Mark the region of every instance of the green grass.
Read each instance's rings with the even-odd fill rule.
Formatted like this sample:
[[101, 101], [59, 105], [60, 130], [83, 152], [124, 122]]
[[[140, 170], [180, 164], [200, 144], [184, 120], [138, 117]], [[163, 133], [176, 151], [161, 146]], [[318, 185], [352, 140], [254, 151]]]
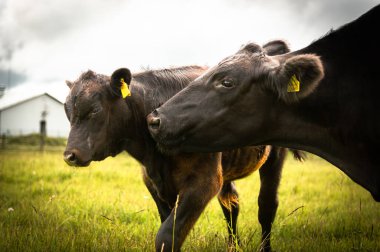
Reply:
[[[159, 227], [159, 217], [154, 204], [142, 181], [139, 164], [125, 154], [96, 163], [86, 168], [74, 169], [63, 163], [61, 150], [42, 153], [35, 151], [0, 151], [0, 251], [153, 251], [155, 234]], [[319, 158], [309, 155], [309, 159], [304, 163], [297, 163], [291, 157], [287, 160], [279, 193], [280, 204], [272, 233], [272, 246], [277, 251], [380, 251], [380, 204], [373, 201], [369, 193], [354, 183], [338, 170]], [[226, 251], [227, 230], [221, 210], [215, 198], [209, 205], [189, 235], [183, 247], [183, 251]], [[237, 185], [240, 195], [241, 212], [238, 225], [241, 237], [241, 251], [257, 251], [260, 243], [260, 227], [257, 220], [257, 199], [259, 187], [259, 178], [257, 173], [248, 178], [238, 181]]]

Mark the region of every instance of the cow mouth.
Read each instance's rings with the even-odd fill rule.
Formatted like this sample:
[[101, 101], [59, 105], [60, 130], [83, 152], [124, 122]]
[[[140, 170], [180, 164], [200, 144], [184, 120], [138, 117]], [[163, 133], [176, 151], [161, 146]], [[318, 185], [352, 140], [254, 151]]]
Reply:
[[85, 167], [89, 166], [92, 161], [93, 160], [83, 161], [77, 160], [73, 161], [67, 160], [65, 158], [65, 162], [70, 166], [75, 167]]
[[72, 159], [65, 157], [64, 160], [69, 166], [76, 167], [86, 167], [90, 165], [92, 161], [101, 161], [105, 159], [110, 156], [112, 156], [113, 157], [117, 155], [117, 152], [110, 152], [108, 153], [95, 153], [91, 158], [83, 160], [77, 156], [75, 157], [77, 158], [72, 158]]

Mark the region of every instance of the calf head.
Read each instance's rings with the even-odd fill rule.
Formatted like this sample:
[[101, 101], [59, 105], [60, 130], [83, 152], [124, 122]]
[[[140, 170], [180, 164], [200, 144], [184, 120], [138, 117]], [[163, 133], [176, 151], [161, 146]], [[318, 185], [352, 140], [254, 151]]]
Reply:
[[66, 149], [64, 153], [64, 159], [69, 165], [76, 166], [85, 166], [89, 165], [91, 161], [97, 161], [102, 160], [109, 156], [113, 156], [119, 153], [123, 150], [123, 142], [127, 140], [125, 136], [126, 126], [131, 118], [131, 114], [127, 105], [122, 97], [121, 88], [128, 88], [125, 83], [130, 83], [131, 79], [131, 72], [127, 69], [119, 69], [113, 73], [111, 77], [94, 73], [91, 71], [84, 72], [76, 81], [72, 82], [67, 81], [70, 91], [65, 103], [65, 111], [71, 125], [71, 129], [69, 135]]
[[283, 41], [272, 41], [262, 47], [254, 43], [250, 43], [241, 48], [236, 54], [226, 58], [195, 80], [187, 87], [165, 103], [148, 117], [148, 123], [155, 122], [150, 128], [151, 135], [164, 147], [180, 149], [186, 151], [219, 151], [229, 148], [251, 144], [253, 138], [258, 145], [268, 134], [277, 113], [276, 108], [295, 103], [307, 96], [314, 90], [323, 76], [323, 67], [318, 56], [307, 54], [298, 55], [291, 53]]

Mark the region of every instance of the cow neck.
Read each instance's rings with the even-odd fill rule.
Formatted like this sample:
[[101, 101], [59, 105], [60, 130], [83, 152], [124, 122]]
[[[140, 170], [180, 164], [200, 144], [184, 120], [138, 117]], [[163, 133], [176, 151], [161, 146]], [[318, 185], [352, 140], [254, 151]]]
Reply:
[[[324, 115], [319, 115], [313, 111], [310, 107], [308, 111], [301, 107], [303, 103], [299, 103], [299, 106], [282, 107], [281, 112], [276, 117], [271, 124], [277, 126], [271, 129], [269, 143], [285, 147], [305, 150], [320, 156], [326, 159], [337, 166], [342, 166], [342, 163], [340, 159], [333, 159], [332, 156], [342, 156], [346, 153], [345, 149], [345, 145], [332, 136], [331, 132], [332, 128], [325, 126], [323, 122], [319, 119]], [[310, 119], [310, 115], [314, 115], [314, 119]]]
[[172, 188], [172, 183], [167, 183], [167, 181], [171, 180], [171, 174], [169, 169], [169, 165], [171, 161], [170, 157], [164, 155], [158, 151], [156, 142], [152, 138], [149, 133], [146, 121], [146, 115], [152, 111], [150, 100], [145, 98], [150, 97], [150, 95], [146, 93], [148, 92], [143, 86], [138, 83], [132, 81], [130, 88], [132, 95], [126, 99], [126, 103], [132, 113], [131, 119], [129, 122], [129, 142], [124, 149], [143, 165], [147, 175], [154, 185], [156, 191], [161, 199], [170, 203], [175, 201], [176, 194], [174, 188]]
[[144, 89], [143, 86], [138, 83], [132, 81], [130, 88], [132, 93], [131, 97], [127, 97], [125, 101], [132, 115], [126, 124], [128, 129], [127, 133], [129, 141], [129, 145], [127, 145], [126, 150], [135, 158], [140, 162], [145, 165], [152, 163], [154, 162], [150, 159], [157, 159], [153, 157], [158, 153], [155, 142], [150, 135], [147, 125], [146, 120], [146, 115], [152, 110], [150, 107], [150, 101], [146, 99], [147, 95], [146, 94], [147, 90]]
[[[307, 53], [312, 53], [320, 56], [323, 63], [325, 75], [313, 93], [295, 104], [279, 109], [283, 113], [279, 116], [282, 120], [276, 124], [283, 126], [278, 131], [276, 142], [281, 146], [305, 150], [321, 156], [339, 168], [355, 181], [372, 192], [377, 190], [376, 185], [379, 175], [377, 174], [379, 159], [368, 146], [375, 146], [377, 140], [373, 138], [379, 135], [377, 128], [369, 123], [374, 114], [380, 107], [380, 102], [372, 99], [373, 94], [379, 93], [378, 79], [371, 79], [375, 70], [375, 64], [364, 65], [359, 62], [367, 62], [373, 55], [353, 49], [356, 47], [370, 47], [374, 44], [360, 45], [364, 42], [354, 41], [354, 45], [346, 41], [346, 35], [356, 34], [354, 28], [352, 32], [346, 26], [336, 32], [330, 34], [306, 48], [291, 54], [295, 55]], [[375, 50], [377, 55], [379, 50]], [[362, 102], [368, 100], [372, 102]]]
[[297, 108], [289, 109], [277, 116], [276, 120], [272, 122], [277, 127], [268, 134], [271, 138], [263, 143], [307, 151], [317, 155], [323, 158], [331, 163], [347, 174], [350, 178], [370, 191], [373, 192], [377, 190], [378, 176], [376, 172], [377, 169], [371, 161], [366, 150], [359, 147], [351, 143], [341, 141], [335, 134], [332, 129], [316, 122], [318, 121], [309, 121], [301, 114]]
[[293, 55], [311, 53], [320, 56], [323, 63], [325, 75], [314, 92], [285, 111], [281, 116], [282, 133], [286, 132], [287, 128], [291, 127], [296, 130], [286, 135], [286, 139], [282, 139], [278, 142], [290, 141], [287, 147], [297, 148], [312, 152], [324, 158], [339, 168], [355, 181], [372, 192], [378, 192], [379, 174], [379, 166], [380, 158], [374, 153], [373, 146], [378, 146], [380, 133], [376, 124], [374, 116], [380, 108], [380, 101], [373, 96], [380, 92], [379, 79], [376, 69], [378, 65], [376, 61], [380, 56], [378, 46], [380, 39], [373, 35], [373, 27], [380, 26], [380, 18], [375, 14], [380, 12], [380, 5], [372, 10], [353, 22], [344, 26], [337, 30], [332, 32], [303, 49], [292, 53]]
[[144, 111], [142, 111], [143, 105], [143, 101], [140, 94], [138, 89], [134, 88], [133, 82], [132, 81], [130, 88], [132, 95], [125, 98], [125, 102], [128, 108], [130, 115], [125, 116], [129, 118], [125, 122], [125, 126], [126, 130], [125, 136], [128, 140], [125, 145], [124, 149], [132, 156], [141, 163], [144, 163], [144, 158], [146, 150], [146, 140], [148, 132], [145, 119], [144, 121]]

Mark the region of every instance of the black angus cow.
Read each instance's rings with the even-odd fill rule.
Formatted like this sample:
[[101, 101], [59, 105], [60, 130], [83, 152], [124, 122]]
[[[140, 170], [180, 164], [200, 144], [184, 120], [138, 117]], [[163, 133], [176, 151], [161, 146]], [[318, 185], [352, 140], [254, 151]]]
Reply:
[[[70, 92], [66, 100], [65, 109], [71, 124], [70, 132], [64, 158], [69, 165], [78, 166], [87, 166], [92, 161], [99, 161], [124, 151], [128, 152], [143, 165], [143, 179], [157, 206], [162, 223], [156, 238], [156, 251], [178, 251], [192, 227], [209, 201], [217, 194], [221, 206], [228, 225], [230, 245], [237, 240], [237, 231], [236, 224], [239, 210], [238, 197], [233, 181], [248, 175], [262, 166], [260, 173], [261, 186], [259, 196], [259, 221], [262, 226], [263, 250], [270, 250], [270, 235], [272, 223], [278, 206], [277, 191], [286, 149], [268, 146], [247, 147], [221, 153], [198, 154], [180, 153], [173, 155], [161, 153], [149, 133], [145, 118], [153, 110], [187, 85], [206, 70], [200, 67], [182, 67], [182, 68], [148, 71], [131, 76], [128, 69], [119, 69], [109, 77], [89, 71], [83, 74], [74, 83], [68, 82]], [[132, 94], [124, 99], [119, 95], [122, 82], [130, 83], [129, 88]], [[174, 238], [172, 242], [174, 213], [177, 195], [179, 194]], [[301, 153], [294, 151], [295, 158], [302, 159]], [[273, 42], [270, 46], [271, 50], [275, 50]]]
[[247, 45], [235, 54], [223, 60], [216, 66], [210, 69], [158, 109], [148, 116], [152, 136], [165, 148], [174, 148], [184, 151], [220, 151], [240, 146], [268, 144], [304, 150], [320, 156], [335, 165], [356, 182], [368, 190], [376, 201], [380, 202], [380, 156], [377, 149], [380, 144], [380, 49], [380, 37], [376, 32], [380, 26], [380, 6], [376, 6], [356, 20], [322, 37], [303, 49], [282, 55], [270, 56], [258, 45], [252, 43]]

